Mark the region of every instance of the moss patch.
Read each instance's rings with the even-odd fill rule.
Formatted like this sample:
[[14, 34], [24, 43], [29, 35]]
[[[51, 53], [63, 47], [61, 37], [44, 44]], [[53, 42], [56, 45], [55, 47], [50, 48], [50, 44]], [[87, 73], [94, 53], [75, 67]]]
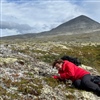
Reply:
[[1, 58], [0, 56], [0, 64], [7, 63], [12, 63], [18, 60], [15, 58]]
[[53, 88], [54, 88], [59, 85], [59, 82], [56, 80], [52, 78], [44, 78], [43, 80], [50, 86]]

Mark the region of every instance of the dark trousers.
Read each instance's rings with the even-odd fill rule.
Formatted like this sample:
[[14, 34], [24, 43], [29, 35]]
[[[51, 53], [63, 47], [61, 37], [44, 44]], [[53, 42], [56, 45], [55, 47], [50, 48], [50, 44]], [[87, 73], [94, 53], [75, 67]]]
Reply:
[[96, 84], [91, 81], [91, 75], [89, 74], [87, 75], [86, 75], [81, 79], [74, 81], [73, 84], [76, 88], [81, 89], [87, 90], [90, 91], [96, 92], [100, 94], [100, 87]]

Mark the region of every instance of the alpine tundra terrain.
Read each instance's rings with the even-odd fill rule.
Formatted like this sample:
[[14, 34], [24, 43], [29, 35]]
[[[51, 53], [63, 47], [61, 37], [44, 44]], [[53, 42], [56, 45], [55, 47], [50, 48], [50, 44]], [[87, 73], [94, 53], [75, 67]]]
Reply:
[[28, 34], [5, 37], [2, 37], [0, 41], [0, 100], [100, 100], [100, 97], [91, 92], [88, 92], [83, 90], [79, 90], [73, 87], [70, 80], [67, 80], [66, 83], [61, 82], [52, 78], [52, 74], [53, 75], [57, 74], [57, 70], [52, 68], [52, 62], [56, 59], [61, 57], [64, 55], [68, 55], [73, 57], [77, 57], [82, 63], [81, 67], [91, 72], [92, 75], [100, 75], [100, 24], [97, 22], [87, 17], [82, 15], [63, 24], [47, 32], [44, 32], [36, 34]]

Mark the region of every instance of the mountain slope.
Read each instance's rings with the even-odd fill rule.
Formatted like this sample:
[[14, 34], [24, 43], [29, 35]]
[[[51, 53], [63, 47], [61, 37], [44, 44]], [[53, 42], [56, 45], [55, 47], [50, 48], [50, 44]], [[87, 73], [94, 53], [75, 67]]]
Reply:
[[82, 15], [80, 16], [79, 16], [63, 24], [62, 24], [55, 28], [50, 31], [50, 34], [65, 34], [80, 33], [86, 33], [98, 30], [100, 30], [100, 23], [97, 22], [86, 16]]
[[[95, 33], [98, 33], [99, 35], [100, 31], [100, 23], [99, 23], [88, 17], [83, 15], [79, 16], [67, 22], [62, 24], [55, 28], [50, 31], [47, 31], [36, 34], [34, 33], [35, 34], [31, 33], [23, 34], [22, 35], [8, 36], [1, 39], [25, 39], [38, 37], [42, 36], [45, 37], [43, 36], [58, 35], [70, 35], [89, 33], [93, 33], [94, 35], [95, 36]], [[94, 36], [94, 39], [96, 38]], [[90, 34], [89, 35], [90, 37]]]

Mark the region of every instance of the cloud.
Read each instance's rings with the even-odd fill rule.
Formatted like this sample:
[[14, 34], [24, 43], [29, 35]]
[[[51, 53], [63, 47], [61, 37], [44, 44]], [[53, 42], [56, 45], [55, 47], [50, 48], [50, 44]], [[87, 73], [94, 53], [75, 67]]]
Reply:
[[1, 24], [2, 22], [2, 26], [0, 26], [1, 29], [15, 29], [19, 31], [20, 32], [22, 32], [24, 30], [31, 30], [33, 28], [26, 24], [20, 24], [12, 22], [10, 22], [2, 21]]
[[95, 20], [99, 22], [100, 22], [100, 12], [99, 14], [100, 10], [100, 0], [83, 0], [81, 6], [83, 9], [84, 7], [84, 11], [87, 12], [90, 17]]
[[[79, 0], [53, 0], [55, 1], [49, 0], [15, 0], [2, 0], [1, 5], [1, 13], [2, 19], [1, 17], [2, 22], [2, 26], [1, 28], [3, 29], [2, 36], [4, 35], [4, 30], [7, 31], [13, 30], [12, 34], [19, 34], [23, 33], [27, 33], [31, 32], [33, 33], [37, 32], [46, 31], [51, 29], [69, 20], [82, 14], [87, 15], [93, 17], [93, 14], [91, 14], [92, 12], [98, 14], [100, 9], [96, 12], [96, 10], [93, 6], [95, 5], [96, 8], [97, 3], [94, 4], [89, 2], [90, 3], [86, 3], [86, 0], [80, 0], [80, 3]], [[99, 15], [97, 21], [100, 18]], [[99, 6], [98, 6], [98, 8], [100, 8]], [[5, 34], [7, 33], [6, 31]], [[15, 33], [14, 32], [15, 29]]]
[[21, 33], [14, 29], [0, 29], [0, 37], [7, 36], [16, 35]]

